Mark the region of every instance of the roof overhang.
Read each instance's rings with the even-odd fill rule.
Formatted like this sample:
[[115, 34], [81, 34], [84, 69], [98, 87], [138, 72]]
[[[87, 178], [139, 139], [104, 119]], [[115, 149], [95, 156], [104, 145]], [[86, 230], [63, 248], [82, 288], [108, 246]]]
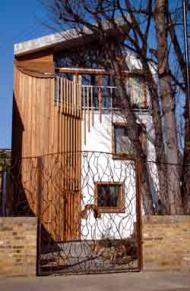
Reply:
[[15, 56], [20, 56], [48, 49], [54, 48], [58, 46], [63, 46], [70, 42], [71, 42], [80, 38], [81, 38], [81, 36], [75, 29], [71, 29], [66, 31], [48, 35], [38, 38], [19, 43], [15, 44], [14, 47], [14, 52]]
[[[80, 31], [76, 29], [71, 29], [57, 33], [52, 34], [41, 37], [23, 42], [18, 43], [14, 45], [14, 55], [17, 56], [21, 56], [41, 51], [49, 49], [64, 48], [65, 48], [79, 44], [84, 40], [84, 35], [86, 40], [92, 39], [97, 37], [93, 32], [93, 31], [85, 27], [84, 27], [82, 31]], [[103, 28], [106, 32], [112, 34], [116, 34], [118, 37], [118, 32], [109, 22], [105, 22]], [[122, 20], [124, 19], [117, 19], [117, 24], [121, 27], [125, 27], [126, 23]]]

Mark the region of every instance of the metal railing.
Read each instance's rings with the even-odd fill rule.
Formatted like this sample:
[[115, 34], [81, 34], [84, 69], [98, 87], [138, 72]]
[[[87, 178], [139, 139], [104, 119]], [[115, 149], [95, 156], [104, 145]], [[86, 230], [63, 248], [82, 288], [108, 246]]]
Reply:
[[[135, 160], [122, 161], [112, 160], [112, 153], [98, 152], [67, 152], [37, 157], [24, 158], [4, 168], [7, 174], [7, 182], [11, 187], [7, 191], [7, 196], [10, 200], [14, 216], [35, 216], [39, 217], [38, 240], [38, 274], [46, 274], [55, 272], [72, 273], [117, 272], [138, 269], [139, 228], [139, 211], [136, 204], [137, 197], [136, 188]], [[105, 191], [107, 191], [110, 186], [110, 200], [105, 199]], [[101, 197], [97, 196], [102, 184]], [[115, 193], [112, 189], [116, 184]], [[106, 212], [105, 207], [110, 208]]]
[[[105, 86], [87, 85], [78, 83], [75, 79], [72, 81], [60, 76], [57, 76], [55, 82], [55, 104], [61, 109], [63, 113], [70, 114], [80, 114], [80, 109], [89, 110], [118, 110], [121, 106], [123, 99], [123, 97], [119, 95], [117, 87], [113, 86]], [[129, 78], [126, 82], [126, 91], [131, 100], [131, 104], [134, 109], [149, 109], [150, 105], [149, 94], [145, 84], [141, 81], [133, 78]]]
[[[104, 86], [86, 85], [82, 85], [82, 109], [101, 110], [111, 110], [109, 109], [117, 110], [120, 108], [123, 100], [123, 96], [119, 96], [118, 90], [116, 86]], [[130, 97], [132, 106], [135, 109], [149, 109], [150, 105], [148, 90], [144, 87], [142, 83], [134, 82], [134, 79], [129, 79], [126, 84], [126, 94]]]

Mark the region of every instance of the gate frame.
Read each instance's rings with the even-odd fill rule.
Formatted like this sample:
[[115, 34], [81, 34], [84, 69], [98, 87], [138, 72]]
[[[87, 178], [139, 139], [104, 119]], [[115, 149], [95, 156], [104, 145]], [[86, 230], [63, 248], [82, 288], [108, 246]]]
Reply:
[[142, 271], [143, 269], [143, 248], [142, 243], [143, 245], [142, 234], [142, 205], [141, 186], [141, 172], [142, 168], [141, 165], [141, 161], [140, 159], [136, 159], [135, 161], [136, 175], [136, 210], [137, 228], [136, 232], [137, 234], [137, 241], [138, 265], [138, 271]]
[[142, 228], [142, 209], [141, 182], [141, 173], [142, 167], [141, 160], [138, 158], [130, 158], [131, 161], [134, 161], [135, 167], [136, 177], [135, 181], [136, 181], [135, 185], [136, 193], [135, 197], [136, 197], [136, 232], [137, 254], [137, 267], [135, 267], [131, 269], [109, 270], [102, 270], [95, 272], [77, 272], [69, 273], [71, 272], [66, 273], [54, 272], [47, 273], [41, 271], [40, 257], [41, 251], [41, 226], [42, 226], [40, 221], [41, 219], [41, 183], [40, 171], [42, 164], [42, 162], [41, 157], [38, 157], [38, 167], [39, 165], [38, 174], [38, 209], [37, 232], [37, 245], [36, 268], [36, 275], [38, 276], [55, 275], [74, 275], [101, 274], [122, 273], [135, 272], [139, 272], [143, 270], [143, 251]]

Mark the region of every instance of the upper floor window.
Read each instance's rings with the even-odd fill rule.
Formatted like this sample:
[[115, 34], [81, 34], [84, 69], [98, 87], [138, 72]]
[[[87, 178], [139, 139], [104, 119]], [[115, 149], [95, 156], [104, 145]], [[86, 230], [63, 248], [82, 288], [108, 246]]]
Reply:
[[127, 156], [133, 156], [135, 151], [134, 152], [134, 147], [128, 135], [128, 129], [126, 124], [122, 123], [114, 123], [113, 126], [113, 152], [114, 158], [127, 158]]
[[100, 109], [105, 110], [112, 109], [110, 108], [115, 108], [116, 92], [116, 88], [112, 76], [106, 75], [102, 75], [104, 76], [89, 74], [91, 75], [82, 75], [82, 93], [83, 107], [92, 107], [96, 110]]

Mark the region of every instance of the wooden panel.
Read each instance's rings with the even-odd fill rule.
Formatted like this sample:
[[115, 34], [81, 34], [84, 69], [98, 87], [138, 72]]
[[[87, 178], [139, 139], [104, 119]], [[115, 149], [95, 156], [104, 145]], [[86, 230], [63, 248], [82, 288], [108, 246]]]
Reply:
[[[40, 217], [45, 229], [53, 239], [60, 241], [67, 239], [74, 239], [79, 238], [80, 189], [80, 173], [81, 129], [81, 107], [76, 101], [73, 89], [74, 84], [67, 82], [67, 100], [70, 100], [66, 111], [61, 110], [60, 104], [56, 105], [54, 100], [55, 84], [55, 78], [38, 77], [25, 74], [15, 67], [15, 73], [13, 133], [20, 131], [19, 135], [13, 134], [13, 160], [16, 160], [19, 155], [22, 160], [21, 168], [22, 170], [21, 183], [29, 205], [33, 213]], [[75, 91], [79, 92], [76, 86]], [[75, 108], [71, 108], [74, 104]]]
[[17, 66], [24, 70], [31, 71], [39, 73], [54, 73], [54, 66], [53, 55], [52, 51], [45, 51], [47, 52], [38, 53], [34, 53], [30, 55], [19, 57], [18, 56], [15, 60], [16, 67]]

